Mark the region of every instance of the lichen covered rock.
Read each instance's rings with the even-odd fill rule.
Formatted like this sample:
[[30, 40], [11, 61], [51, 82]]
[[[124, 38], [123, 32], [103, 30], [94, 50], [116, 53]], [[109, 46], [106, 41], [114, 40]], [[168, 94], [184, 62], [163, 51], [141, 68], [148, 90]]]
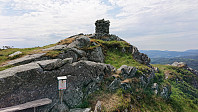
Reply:
[[[53, 60], [46, 60], [37, 62], [33, 62], [25, 65], [22, 65], [5, 70], [0, 72], [0, 87], [1, 85], [0, 94], [1, 98], [0, 99], [0, 108], [19, 104], [38, 99], [45, 98], [47, 93], [48, 98], [52, 99], [52, 104], [48, 108], [53, 105], [56, 101], [56, 96], [58, 91], [57, 78], [59, 76], [68, 76], [67, 83], [67, 90], [64, 91], [63, 100], [70, 108], [79, 105], [82, 101], [84, 97], [88, 93], [93, 93], [95, 89], [83, 91], [85, 86], [86, 88], [88, 84], [93, 88], [97, 88], [97, 84], [101, 82], [104, 75], [111, 75], [112, 66], [106, 64], [93, 62], [89, 61], [80, 61], [73, 63], [68, 62], [67, 59], [63, 60], [55, 59]], [[90, 84], [94, 82], [94, 84], [90, 85]]]

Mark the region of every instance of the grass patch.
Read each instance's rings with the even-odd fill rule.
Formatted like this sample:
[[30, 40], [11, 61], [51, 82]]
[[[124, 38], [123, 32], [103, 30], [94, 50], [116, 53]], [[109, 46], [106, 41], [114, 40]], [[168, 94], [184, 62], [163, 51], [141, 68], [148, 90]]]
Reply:
[[53, 51], [49, 51], [43, 56], [46, 56], [51, 58], [55, 58], [63, 51], [59, 51], [51, 50]]
[[89, 104], [88, 100], [83, 100], [83, 102], [79, 105], [74, 108], [88, 108], [90, 106], [90, 102]]
[[2, 71], [9, 68], [14, 67], [13, 65], [7, 65], [9, 66], [4, 66], [0, 67], [0, 71]]
[[105, 62], [106, 64], [110, 64], [117, 68], [118, 68], [123, 65], [132, 66], [141, 68], [145, 69], [143, 68], [150, 68], [145, 65], [141, 64], [133, 59], [132, 55], [129, 53], [123, 53], [121, 52], [117, 49], [109, 49], [106, 51], [105, 58]]
[[130, 95], [125, 94], [125, 95], [122, 94], [122, 90], [121, 89], [117, 90], [114, 94], [114, 92], [105, 91], [101, 90], [103, 91], [97, 91], [91, 94], [88, 99], [89, 103], [90, 105], [91, 103], [91, 107], [94, 108], [96, 103], [98, 102], [96, 101], [101, 101], [102, 111], [106, 112], [121, 111], [128, 107], [130, 103], [131, 99], [130, 100]]
[[62, 40], [57, 43], [59, 45], [63, 45], [72, 43], [75, 39], [76, 38], [67, 38], [63, 40]]
[[100, 44], [101, 45], [108, 47], [115, 47], [115, 46], [123, 48], [124, 47], [130, 47], [130, 44], [125, 41], [105, 41], [97, 39], [91, 39], [91, 42], [95, 42]]

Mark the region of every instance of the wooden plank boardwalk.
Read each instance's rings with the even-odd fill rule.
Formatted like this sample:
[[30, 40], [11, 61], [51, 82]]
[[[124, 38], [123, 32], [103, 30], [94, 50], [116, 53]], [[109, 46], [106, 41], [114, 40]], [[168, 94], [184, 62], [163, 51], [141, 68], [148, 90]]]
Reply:
[[0, 112], [13, 112], [27, 109], [32, 108], [34, 108], [35, 111], [35, 107], [37, 107], [45, 105], [52, 103], [52, 100], [47, 98], [45, 98], [43, 99], [35, 100], [33, 101], [18, 105], [9, 107], [3, 108], [0, 109]]

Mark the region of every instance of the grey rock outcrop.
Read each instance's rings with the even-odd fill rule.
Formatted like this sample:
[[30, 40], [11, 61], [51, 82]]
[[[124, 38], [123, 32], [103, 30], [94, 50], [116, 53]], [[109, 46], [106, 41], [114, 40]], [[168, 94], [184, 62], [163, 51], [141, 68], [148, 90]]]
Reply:
[[46, 53], [39, 53], [41, 54], [37, 54], [27, 55], [23, 57], [10, 61], [5, 65], [3, 66], [10, 65], [20, 65], [30, 63], [30, 62], [42, 60], [42, 56]]
[[67, 48], [62, 50], [65, 51], [59, 55], [58, 58], [62, 59], [67, 58], [73, 58], [73, 62], [77, 62], [78, 61], [83, 57], [87, 57], [87, 55], [85, 51], [77, 49], [78, 48]]
[[61, 67], [65, 64], [71, 64], [73, 59], [74, 58], [67, 58], [62, 60], [60, 59], [54, 59], [50, 60], [40, 61], [36, 62], [42, 69], [47, 71], [47, 70], [51, 71], [49, 70], [54, 70]]
[[58, 45], [48, 48], [42, 50], [44, 51], [57, 50], [61, 50], [67, 48], [67, 45]]
[[149, 85], [147, 84], [150, 84], [152, 79], [154, 79], [155, 75], [155, 73], [153, 69], [149, 69], [145, 70], [147, 71], [145, 74], [144, 72], [140, 78], [142, 86], [145, 88]]
[[[74, 75], [68, 77], [68, 88], [66, 92], [65, 90], [65, 97], [63, 97], [63, 101], [66, 101], [69, 106], [72, 107], [76, 106], [81, 103], [84, 95], [85, 97], [89, 94], [93, 92], [95, 91], [93, 90], [97, 90], [97, 86], [99, 82], [98, 82], [97, 78], [103, 76], [106, 74], [111, 74], [111, 67], [108, 65], [100, 63], [97, 63], [89, 61], [82, 61], [81, 59], [81, 61], [73, 63], [72, 66], [67, 66], [69, 67], [64, 66], [63, 69], [70, 69], [70, 71], [71, 73], [73, 69], [74, 70], [72, 74]], [[81, 90], [85, 90], [84, 92]], [[90, 74], [89, 75], [89, 76], [86, 75]], [[75, 96], [75, 100], [74, 98]], [[87, 88], [84, 88], [85, 87]]]
[[[88, 86], [92, 88], [97, 88], [98, 84], [101, 82], [104, 75], [110, 75], [113, 68], [112, 66], [106, 64], [93, 62], [89, 61], [79, 61], [71, 64], [71, 59], [59, 60], [61, 59], [54, 59], [52, 60], [48, 60], [40, 61], [18, 66], [4, 70], [5, 71], [0, 71], [0, 87], [1, 85], [0, 94], [1, 98], [0, 99], [0, 108], [19, 104], [38, 99], [45, 98], [47, 93], [48, 98], [52, 99], [52, 104], [47, 108], [51, 108], [56, 101], [57, 91], [57, 76], [61, 75], [62, 77], [63, 75], [67, 76], [67, 90], [64, 91], [63, 100], [70, 108], [72, 108], [80, 104], [87, 93], [92, 93], [95, 89], [83, 89]], [[83, 90], [88, 90], [84, 92]]]
[[104, 55], [101, 47], [97, 47], [95, 48], [89, 53], [88, 54], [88, 58], [90, 61], [101, 62], [103, 63], [104, 61], [105, 56]]
[[105, 41], [124, 41], [124, 40], [113, 34], [108, 34], [98, 33], [94, 33], [96, 34], [91, 34], [93, 35], [89, 36], [89, 38], [98, 39]]
[[85, 36], [81, 36], [77, 38], [76, 39], [76, 40], [68, 45], [67, 47], [70, 48], [81, 48], [89, 46], [90, 42], [90, 38], [89, 38]]
[[126, 90], [131, 88], [131, 83], [130, 79], [126, 79], [123, 81], [121, 81], [121, 89], [122, 87], [125, 91]]
[[113, 79], [115, 80], [109, 85], [109, 89], [111, 90], [115, 90], [121, 87], [121, 80], [116, 78], [117, 79]]
[[135, 67], [124, 65], [123, 65], [117, 70], [122, 72], [119, 74], [125, 78], [125, 79], [128, 78], [132, 78], [135, 74], [137, 70], [137, 68]]
[[130, 49], [129, 52], [131, 52], [134, 59], [139, 62], [143, 64], [149, 65], [150, 62], [150, 58], [145, 54], [144, 53], [140, 53], [138, 49], [137, 48], [137, 47], [130, 45]]

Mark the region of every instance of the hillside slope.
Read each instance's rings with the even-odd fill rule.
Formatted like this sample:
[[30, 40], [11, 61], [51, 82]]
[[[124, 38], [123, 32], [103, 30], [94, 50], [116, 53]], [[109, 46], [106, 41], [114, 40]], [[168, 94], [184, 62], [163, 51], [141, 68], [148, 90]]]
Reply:
[[[116, 36], [112, 35], [101, 36], [89, 35], [80, 34], [72, 36], [57, 43], [46, 47], [32, 50], [28, 49], [29, 51], [22, 49], [9, 49], [0, 51], [1, 55], [1, 58], [6, 58], [0, 74], [1, 81], [0, 84], [1, 88], [0, 100], [1, 108], [19, 104], [46, 97], [52, 99], [52, 104], [44, 107], [40, 107], [37, 111], [48, 111], [52, 112], [65, 111], [71, 111], [78, 110], [75, 108], [84, 108], [101, 111], [154, 111], [175, 112], [173, 111], [182, 112], [196, 112], [198, 109], [198, 92], [197, 88], [198, 76], [197, 71], [190, 69], [186, 66], [156, 65], [149, 65], [150, 59], [144, 54], [139, 52], [137, 48]], [[68, 88], [64, 91], [62, 104], [59, 102], [57, 94], [57, 84], [56, 77], [64, 75], [68, 77], [67, 82]], [[15, 56], [14, 60], [6, 57], [9, 55], [19, 50], [25, 53], [21, 56]], [[10, 50], [13, 52], [5, 52]]]

